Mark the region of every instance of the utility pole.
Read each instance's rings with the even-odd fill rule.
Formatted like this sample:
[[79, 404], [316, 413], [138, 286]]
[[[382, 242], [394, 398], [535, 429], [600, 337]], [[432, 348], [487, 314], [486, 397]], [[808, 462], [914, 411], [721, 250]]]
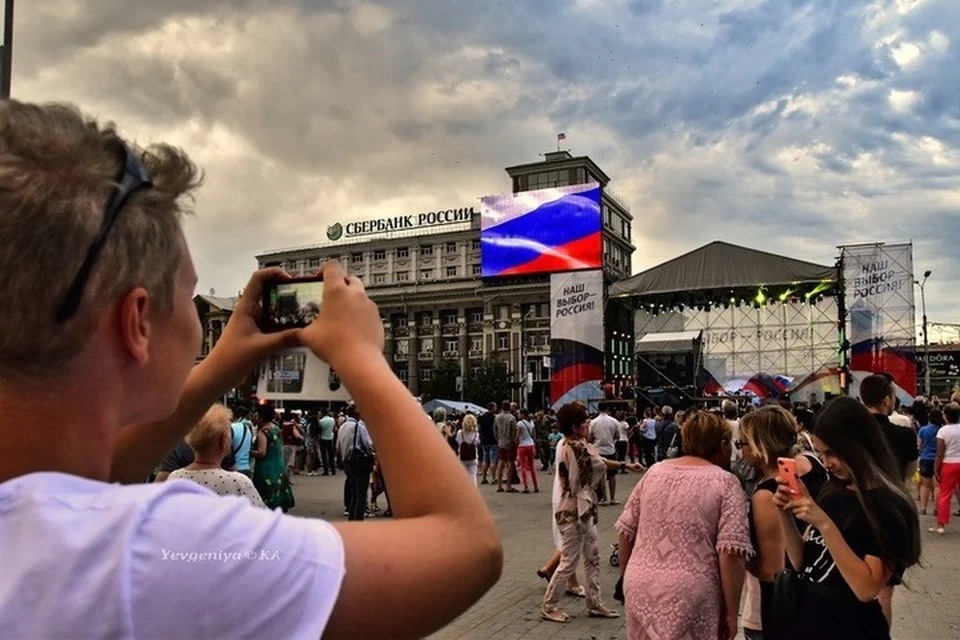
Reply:
[[14, 0], [5, 0], [4, 21], [4, 29], [2, 51], [0, 51], [0, 99], [9, 99], [11, 92], [12, 63], [14, 19], [13, 21], [14, 7]]
[[921, 291], [922, 321], [922, 326], [924, 349], [924, 393], [928, 399], [930, 397], [931, 388], [930, 375], [929, 345], [928, 330], [928, 321], [925, 303], [925, 284], [927, 280], [931, 275], [933, 271], [928, 270], [924, 272], [922, 281], [915, 281], [915, 284], [919, 285]]

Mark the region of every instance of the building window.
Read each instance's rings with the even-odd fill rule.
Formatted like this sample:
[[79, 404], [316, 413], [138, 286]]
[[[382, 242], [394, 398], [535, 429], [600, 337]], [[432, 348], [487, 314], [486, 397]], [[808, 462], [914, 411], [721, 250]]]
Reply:
[[442, 324], [447, 325], [456, 325], [458, 320], [458, 316], [457, 311], [445, 311], [441, 313], [441, 320]]
[[503, 350], [509, 349], [509, 334], [505, 333], [498, 333], [497, 336], [497, 341], [498, 349]]
[[417, 322], [418, 326], [428, 326], [432, 324], [432, 314], [429, 312], [425, 312], [417, 315]]
[[396, 353], [402, 355], [407, 355], [409, 352], [409, 341], [404, 339], [397, 341], [396, 346]]
[[446, 267], [446, 276], [449, 277], [455, 277], [458, 275], [457, 270], [458, 272], [457, 267], [453, 266], [450, 266]]
[[472, 337], [470, 341], [470, 351], [475, 352], [482, 352], [483, 348], [483, 337]]
[[394, 274], [395, 282], [409, 282], [409, 272], [405, 271], [399, 271]]
[[471, 378], [475, 378], [479, 376], [480, 371], [481, 367], [478, 365], [473, 365], [470, 369], [470, 374]]
[[473, 276], [478, 276], [482, 275], [482, 270], [481, 265], [477, 265], [475, 264], [471, 266], [471, 272]]
[[454, 353], [459, 350], [458, 345], [458, 341], [455, 339], [447, 339], [444, 343], [444, 353]]
[[383, 284], [386, 282], [386, 278], [385, 274], [379, 273], [373, 275], [373, 284]]
[[483, 322], [483, 309], [473, 309], [470, 313], [471, 323], [478, 324]]
[[452, 253], [456, 253], [457, 249], [457, 247], [456, 242], [447, 242], [445, 246], [445, 253], [452, 254]]
[[421, 276], [421, 280], [431, 280], [433, 277], [433, 270], [429, 269], [423, 269], [425, 270], [421, 270], [420, 274]]
[[408, 318], [404, 315], [394, 316], [393, 323], [394, 328], [406, 328], [408, 325]]
[[352, 253], [350, 256], [350, 262], [354, 264], [361, 263], [363, 262], [363, 254], [358, 252], [359, 253]]
[[406, 368], [402, 368], [395, 372], [399, 380], [405, 384], [409, 382], [409, 372]]
[[433, 354], [433, 341], [431, 338], [420, 343], [420, 353], [425, 354]]
[[471, 251], [475, 252], [480, 250], [481, 244], [479, 239], [475, 239], [471, 241]]
[[424, 245], [420, 247], [420, 252], [421, 256], [433, 256], [433, 245]]
[[499, 305], [497, 308], [497, 320], [505, 321], [509, 319], [510, 311], [510, 305]]
[[409, 258], [409, 249], [406, 247], [401, 247], [396, 249], [396, 256], [399, 260], [399, 258]]
[[432, 367], [421, 367], [419, 374], [419, 379], [424, 382], [432, 380]]
[[385, 254], [385, 250], [375, 250], [373, 253], [373, 261], [384, 261], [386, 258]]
[[315, 269], [320, 267], [321, 263], [321, 259], [319, 258], [313, 258], [309, 260], [309, 268]]

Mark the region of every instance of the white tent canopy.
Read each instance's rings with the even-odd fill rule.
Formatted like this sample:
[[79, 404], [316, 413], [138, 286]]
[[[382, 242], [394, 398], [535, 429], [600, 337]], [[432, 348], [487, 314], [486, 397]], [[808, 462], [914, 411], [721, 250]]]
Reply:
[[487, 409], [471, 402], [440, 399], [433, 399], [423, 404], [424, 412], [431, 413], [438, 408], [442, 408], [449, 412], [455, 411], [462, 413], [469, 412], [475, 414], [487, 413]]

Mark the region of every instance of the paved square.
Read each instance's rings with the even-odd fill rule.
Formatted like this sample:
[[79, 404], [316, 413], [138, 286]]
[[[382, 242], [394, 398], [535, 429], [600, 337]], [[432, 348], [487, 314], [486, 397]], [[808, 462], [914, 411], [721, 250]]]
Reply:
[[[572, 617], [571, 623], [563, 625], [540, 620], [539, 607], [546, 584], [535, 573], [553, 551], [550, 523], [550, 498], [553, 476], [540, 472], [541, 494], [496, 494], [494, 485], [481, 486], [480, 490], [494, 513], [504, 542], [505, 564], [502, 579], [481, 601], [450, 625], [431, 637], [437, 640], [484, 639], [512, 640], [519, 638], [605, 639], [626, 637], [625, 619], [603, 620], [588, 618], [582, 600], [567, 597], [561, 604]], [[895, 595], [893, 637], [898, 640], [944, 640], [960, 638], [960, 522], [955, 523], [953, 532], [941, 537], [926, 531], [934, 520], [929, 516], [921, 516], [923, 543], [923, 566], [913, 568], [906, 577], [907, 586], [897, 588]], [[303, 516], [343, 520], [342, 490], [343, 474], [334, 478], [294, 476], [297, 507], [292, 513]], [[613, 526], [621, 507], [602, 507], [600, 512], [601, 580], [604, 601], [612, 608], [621, 609], [611, 596], [620, 570], [609, 565], [610, 545], [617, 539]], [[640, 476], [631, 474], [618, 476], [618, 499], [623, 503]]]

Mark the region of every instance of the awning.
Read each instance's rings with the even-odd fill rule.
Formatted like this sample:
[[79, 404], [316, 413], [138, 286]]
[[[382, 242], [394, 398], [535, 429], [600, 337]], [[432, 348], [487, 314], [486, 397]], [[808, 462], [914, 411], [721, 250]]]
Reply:
[[431, 413], [438, 408], [442, 408], [449, 412], [455, 412], [464, 413], [469, 412], [476, 415], [486, 413], [487, 409], [476, 404], [468, 402], [462, 401], [439, 399], [433, 399], [423, 404], [424, 412]]
[[696, 330], [691, 331], [652, 333], [648, 333], [637, 341], [635, 351], [638, 354], [671, 353], [684, 353], [696, 350], [696, 341], [701, 339], [702, 331]]

